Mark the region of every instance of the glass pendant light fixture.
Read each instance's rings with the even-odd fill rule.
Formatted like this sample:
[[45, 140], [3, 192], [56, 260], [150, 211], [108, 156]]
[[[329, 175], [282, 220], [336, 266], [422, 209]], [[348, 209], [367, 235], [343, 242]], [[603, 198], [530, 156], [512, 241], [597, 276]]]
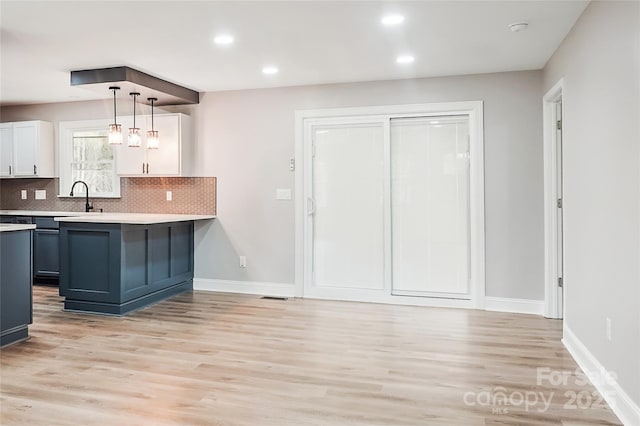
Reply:
[[158, 131], [154, 129], [154, 102], [158, 100], [157, 98], [151, 97], [146, 99], [151, 103], [151, 130], [147, 131], [147, 140], [146, 138], [147, 143], [146, 145], [148, 149], [159, 149], [159, 138]]
[[114, 123], [109, 125], [108, 142], [113, 145], [118, 144], [122, 144], [123, 140], [122, 133], [121, 124], [117, 124], [116, 105], [116, 91], [121, 89], [117, 86], [112, 86], [108, 89], [113, 91], [114, 118]]
[[140, 129], [136, 127], [136, 97], [141, 94], [137, 92], [131, 92], [130, 95], [133, 96], [133, 127], [129, 128], [128, 143], [128, 147], [140, 147], [141, 145]]

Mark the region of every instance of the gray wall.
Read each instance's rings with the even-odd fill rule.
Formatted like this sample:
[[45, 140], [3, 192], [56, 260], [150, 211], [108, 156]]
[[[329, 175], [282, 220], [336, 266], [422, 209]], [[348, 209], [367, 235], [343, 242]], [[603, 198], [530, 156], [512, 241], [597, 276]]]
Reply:
[[[543, 278], [543, 238], [542, 113], [541, 109], [542, 75], [540, 71], [530, 71], [455, 77], [422, 79], [206, 93], [198, 106], [171, 108], [192, 115], [196, 126], [195, 169], [199, 176], [218, 176], [218, 219], [211, 224], [197, 227], [196, 278], [294, 284], [294, 201], [275, 201], [275, 188], [294, 188], [294, 174], [288, 170], [289, 158], [294, 156], [294, 111], [301, 109], [478, 100], [484, 100], [486, 213], [486, 288], [489, 296], [540, 300], [544, 299]], [[57, 129], [58, 121], [110, 117], [109, 100], [3, 108], [2, 121], [37, 119], [53, 121]], [[238, 255], [247, 255], [247, 269], [238, 268]], [[119, 113], [128, 114], [125, 104]]]
[[[592, 2], [544, 69], [544, 86], [546, 91], [563, 76], [565, 81], [564, 100], [564, 157], [565, 281], [566, 302], [565, 323], [604, 366], [617, 374], [620, 385], [640, 405], [640, 208], [640, 2]], [[605, 333], [606, 317], [612, 319], [612, 341], [608, 341]]]
[[[294, 155], [294, 111], [304, 109], [476, 100], [484, 100], [486, 184], [486, 270], [487, 295], [494, 296], [542, 300], [544, 296], [543, 283], [542, 154], [541, 71], [530, 71], [457, 77], [422, 79], [208, 93], [203, 98], [198, 110], [199, 163], [197, 169], [201, 173], [218, 177], [218, 220], [202, 231], [196, 275], [201, 278], [287, 283], [294, 283], [294, 202], [275, 200], [275, 188], [294, 188], [294, 174], [288, 170], [288, 159]], [[239, 254], [247, 256], [248, 268], [238, 268]]]

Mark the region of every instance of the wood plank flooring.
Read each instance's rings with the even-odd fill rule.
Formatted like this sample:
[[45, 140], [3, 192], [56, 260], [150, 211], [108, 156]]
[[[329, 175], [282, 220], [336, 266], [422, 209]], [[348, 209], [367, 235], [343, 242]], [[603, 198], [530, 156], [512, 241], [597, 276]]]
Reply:
[[[295, 299], [284, 301], [262, 299], [256, 296], [204, 292], [186, 293], [125, 317], [108, 317], [64, 312], [56, 287], [34, 287], [34, 322], [30, 329], [31, 340], [0, 350], [0, 424], [7, 425], [390, 425], [611, 425], [620, 423], [589, 383], [583, 386], [575, 375], [568, 376], [566, 385], [553, 386], [549, 380], [538, 380], [536, 368], [547, 368], [549, 372], [574, 372], [577, 366], [560, 342], [562, 322], [534, 316], [479, 311]], [[571, 401], [572, 395], [581, 396], [579, 402]], [[551, 401], [547, 408], [541, 398]]]

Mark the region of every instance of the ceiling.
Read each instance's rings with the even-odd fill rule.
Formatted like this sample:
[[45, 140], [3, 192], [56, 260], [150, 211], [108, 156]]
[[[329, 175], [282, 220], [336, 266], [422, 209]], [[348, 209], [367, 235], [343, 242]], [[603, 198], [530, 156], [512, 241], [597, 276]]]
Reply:
[[[69, 85], [70, 71], [115, 66], [128, 66], [201, 92], [255, 88], [484, 73], [507, 71], [541, 69], [586, 7], [588, 1], [424, 1], [402, 2], [332, 1], [255, 2], [175, 1], [1, 1], [0, 6], [0, 105], [75, 101], [111, 97], [111, 92], [102, 94]], [[387, 13], [400, 13], [406, 18], [400, 26], [384, 27], [379, 20]], [[225, 47], [213, 44], [213, 37], [223, 32], [234, 36], [234, 44]], [[511, 32], [507, 25], [519, 21], [529, 21], [528, 31]], [[396, 64], [396, 56], [410, 53], [416, 60], [410, 64]], [[266, 65], [275, 65], [280, 70], [276, 75], [264, 75], [261, 69]]]

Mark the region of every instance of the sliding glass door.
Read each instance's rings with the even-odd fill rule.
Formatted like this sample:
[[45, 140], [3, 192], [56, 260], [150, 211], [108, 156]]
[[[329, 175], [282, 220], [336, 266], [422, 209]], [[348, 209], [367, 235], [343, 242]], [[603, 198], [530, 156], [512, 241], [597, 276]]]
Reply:
[[318, 126], [313, 129], [312, 177], [313, 241], [313, 277], [315, 287], [323, 287], [382, 290], [384, 285], [383, 190], [384, 175], [383, 128], [382, 124], [352, 124]]
[[428, 117], [391, 119], [391, 154], [392, 286], [393, 294], [416, 296], [467, 298], [469, 294], [469, 143], [468, 118], [464, 117]]
[[391, 301], [394, 297], [409, 296], [470, 300], [473, 292], [471, 287], [470, 160], [469, 115], [435, 115], [399, 117], [395, 116], [345, 117], [311, 120], [305, 123], [308, 156], [305, 165], [306, 229], [304, 294], [313, 297], [369, 301]]

